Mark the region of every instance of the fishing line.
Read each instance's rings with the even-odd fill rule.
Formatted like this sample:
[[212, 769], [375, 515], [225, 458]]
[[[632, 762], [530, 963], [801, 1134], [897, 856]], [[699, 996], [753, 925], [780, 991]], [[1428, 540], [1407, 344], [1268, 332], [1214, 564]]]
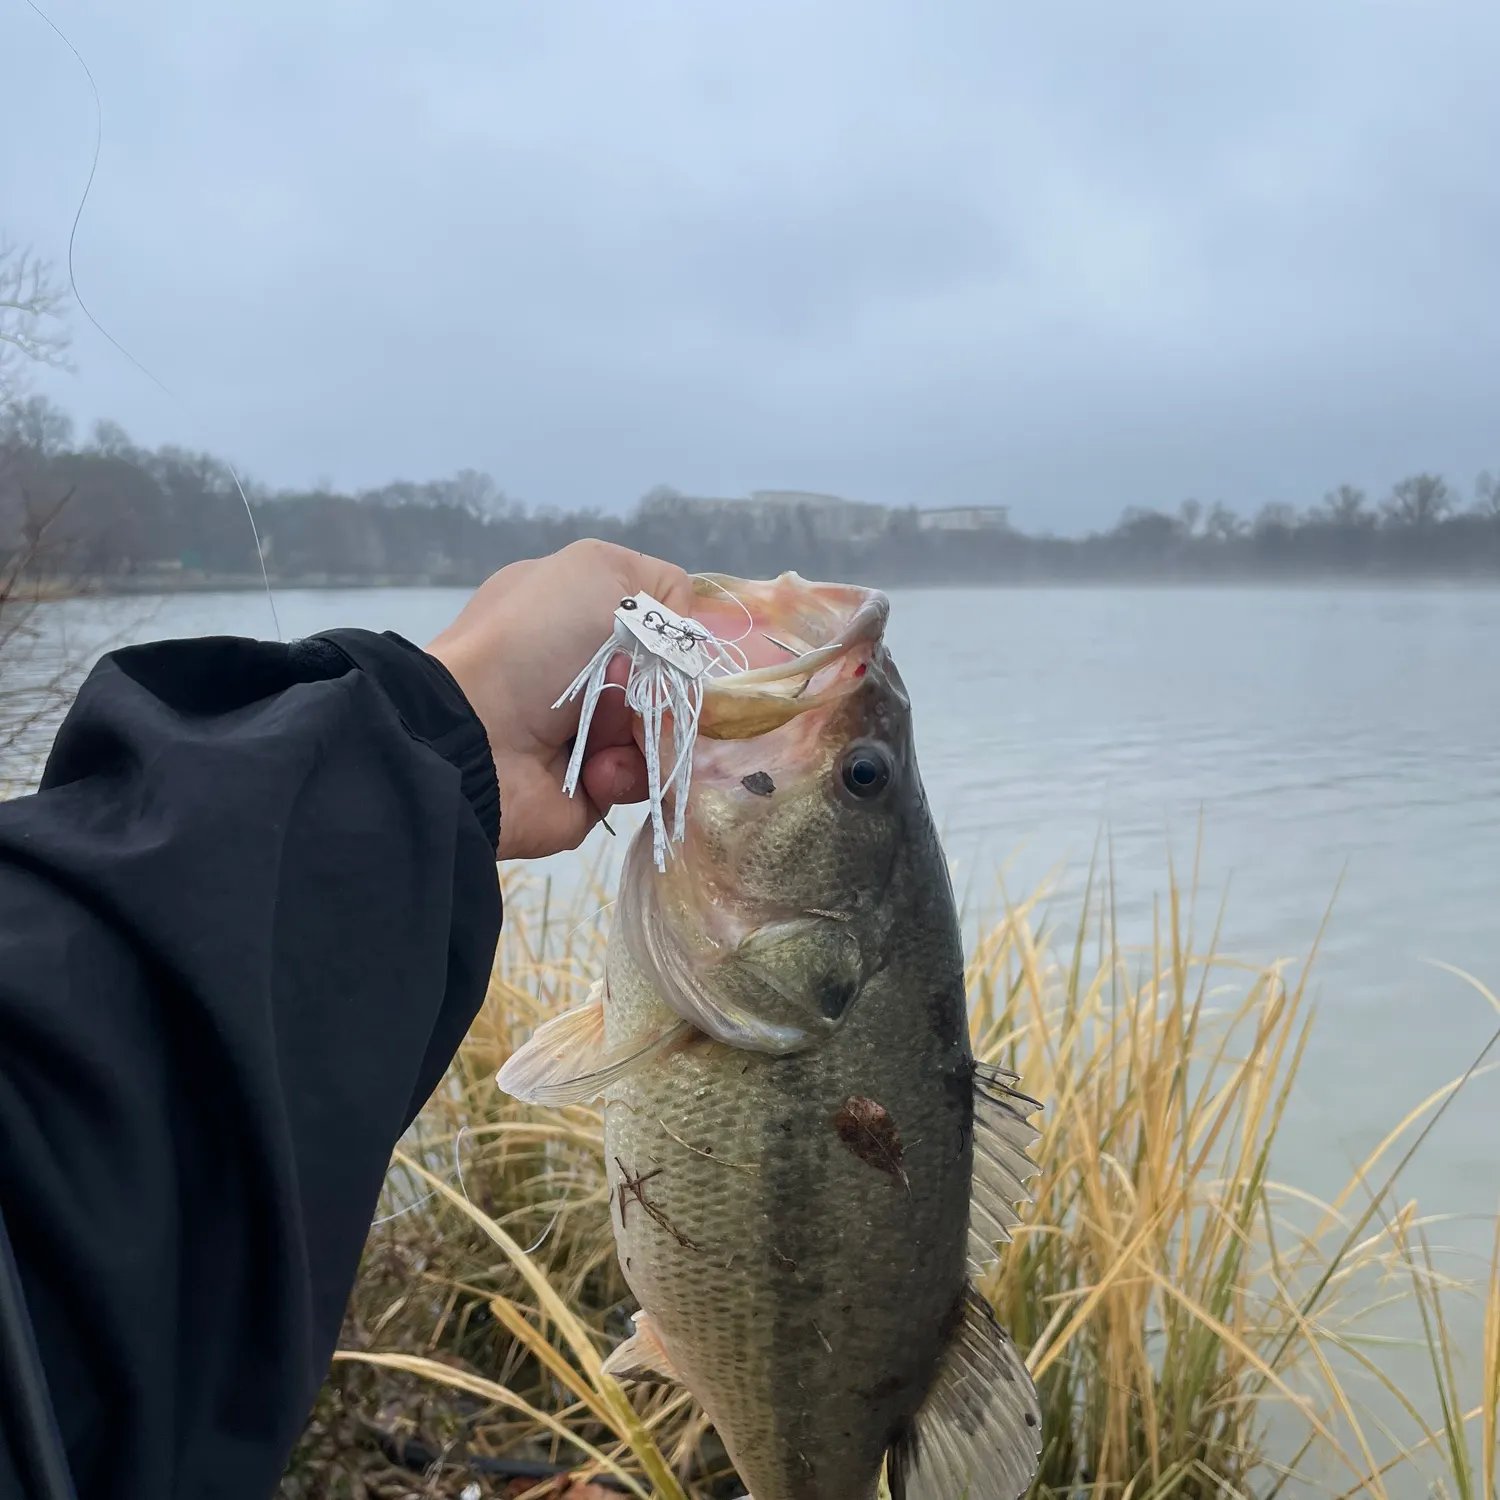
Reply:
[[551, 1220], [538, 1239], [529, 1247], [522, 1252], [529, 1256], [539, 1250], [551, 1233], [561, 1216], [563, 1211], [560, 1207], [554, 1214]]
[[461, 1127], [454, 1140], [453, 1153], [454, 1172], [461, 1192], [465, 1200], [472, 1204], [463, 1175], [461, 1160], [461, 1144], [464, 1136], [472, 1128], [466, 1124]]
[[[736, 647], [757, 630], [753, 614], [743, 601], [716, 578], [710, 575], [699, 573], [690, 576], [715, 588], [738, 606], [747, 619], [747, 629], [742, 635], [731, 640], [721, 640], [720, 644], [727, 647]], [[790, 645], [762, 630], [758, 632], [763, 638], [795, 658], [803, 656], [806, 652]], [[749, 670], [748, 656], [741, 651], [736, 653], [741, 659], [741, 670]]]
[[372, 1220], [370, 1228], [375, 1228], [393, 1221], [413, 1211], [437, 1195], [436, 1190], [428, 1192], [405, 1207], [391, 1214]]
[[[411, 1212], [438, 1195], [437, 1190], [431, 1190], [406, 1206], [392, 1213], [373, 1220], [370, 1225], [372, 1229], [393, 1221]], [[471, 1202], [463, 1176], [460, 1155], [460, 1146], [464, 1135], [472, 1128], [465, 1124], [459, 1131], [454, 1141], [453, 1152], [454, 1171], [461, 1191], [465, 1200]]]
[[563, 935], [562, 943], [565, 943], [583, 929], [594, 924], [598, 918], [617, 904], [616, 899], [605, 903], [584, 917], [572, 928]]
[[[401, 1209], [371, 1221], [371, 1229], [394, 1221], [415, 1210], [438, 1195], [437, 1190], [431, 1190]], [[473, 1201], [469, 1194], [463, 1177], [459, 1154], [459, 1145], [464, 1134], [470, 1131], [472, 1127], [466, 1125], [460, 1129], [454, 1143], [454, 1169], [463, 1197], [473, 1206]], [[522, 1252], [527, 1255], [535, 1253], [545, 1243], [564, 1211], [559, 1208], [537, 1240]]]
[[[94, 142], [88, 176], [70, 228], [67, 247], [67, 264], [70, 288], [77, 304], [93, 327], [132, 365], [177, 405], [182, 414], [194, 420], [201, 420], [184, 401], [114, 337], [90, 309], [78, 286], [75, 268], [75, 244], [82, 216], [92, 191], [102, 150], [102, 98], [92, 71], [78, 48], [35, 0], [23, 1], [58, 38], [77, 61], [88, 83], [94, 103]], [[266, 596], [278, 642], [282, 639], [281, 627], [256, 520], [248, 497], [233, 462], [222, 459], [229, 472], [241, 500], [252, 532]]]
[[[753, 614], [740, 598], [715, 578], [706, 574], [699, 573], [691, 575], [694, 579], [709, 584], [734, 603], [745, 616], [747, 627], [744, 633], [732, 640], [720, 639], [719, 644], [727, 648], [735, 648], [755, 632], [756, 626]], [[737, 654], [741, 662], [740, 670], [749, 670], [748, 656], [743, 652], [738, 650]]]

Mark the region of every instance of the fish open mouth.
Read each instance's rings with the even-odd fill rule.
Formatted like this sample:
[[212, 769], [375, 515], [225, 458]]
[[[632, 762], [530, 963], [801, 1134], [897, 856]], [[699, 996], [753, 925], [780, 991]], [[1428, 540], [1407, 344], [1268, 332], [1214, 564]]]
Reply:
[[823, 708], [854, 691], [881, 642], [890, 607], [883, 592], [852, 585], [813, 583], [790, 571], [773, 580], [744, 580], [720, 574], [696, 577], [693, 616], [744, 655], [748, 670], [705, 680], [699, 735], [710, 739], [739, 740], [764, 734], [811, 710]]

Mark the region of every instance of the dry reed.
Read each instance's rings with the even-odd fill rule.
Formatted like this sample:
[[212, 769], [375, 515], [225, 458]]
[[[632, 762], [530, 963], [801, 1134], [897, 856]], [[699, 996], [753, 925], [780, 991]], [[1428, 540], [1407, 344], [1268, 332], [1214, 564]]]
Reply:
[[[1500, 1401], [1500, 1223], [1487, 1283], [1473, 1287], [1441, 1272], [1415, 1203], [1399, 1196], [1400, 1170], [1465, 1079], [1415, 1106], [1329, 1203], [1273, 1176], [1273, 1148], [1310, 1031], [1306, 967], [1253, 969], [1219, 954], [1217, 930], [1199, 941], [1183, 893], [1173, 879], [1147, 942], [1133, 950], [1119, 943], [1108, 899], [1090, 901], [1065, 943], [1041, 920], [1039, 898], [1008, 904], [972, 946], [969, 976], [975, 1052], [1014, 1070], [1045, 1107], [1035, 1200], [985, 1290], [1029, 1356], [1043, 1401], [1046, 1447], [1033, 1495], [1127, 1500], [1292, 1494], [1390, 1497], [1430, 1493], [1496, 1500], [1497, 1405]], [[598, 1113], [519, 1106], [494, 1088], [494, 1071], [540, 1020], [579, 1000], [600, 965], [608, 922], [595, 869], [572, 902], [510, 881], [507, 922], [487, 1000], [457, 1060], [393, 1165], [381, 1222], [373, 1229], [331, 1391], [370, 1428], [417, 1430], [453, 1467], [433, 1466], [426, 1491], [550, 1495], [554, 1481], [485, 1477], [504, 1453], [661, 1500], [739, 1494], [709, 1427], [686, 1394], [663, 1387], [623, 1390], [599, 1369], [601, 1354], [625, 1333], [629, 1305], [612, 1256]], [[1432, 1371], [1427, 1394], [1385, 1369], [1372, 1321], [1402, 1319]], [[1458, 1352], [1476, 1328], [1481, 1367], [1466, 1372]]]

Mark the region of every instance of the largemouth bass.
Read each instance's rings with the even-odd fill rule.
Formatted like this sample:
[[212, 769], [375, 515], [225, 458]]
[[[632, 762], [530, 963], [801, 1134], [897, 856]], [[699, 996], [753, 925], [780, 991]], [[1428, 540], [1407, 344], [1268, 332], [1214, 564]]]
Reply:
[[500, 1085], [519, 1097], [554, 1104], [603, 1098], [613, 1229], [623, 1275], [643, 1311], [605, 1367], [622, 1378], [680, 1381], [705, 1408], [753, 1500], [872, 1500], [885, 1462], [894, 1500], [1014, 1500], [1027, 1489], [1041, 1452], [1040, 1407], [1022, 1357], [970, 1284], [970, 1265], [992, 1262], [1027, 1195], [1035, 1102], [1013, 1090], [1014, 1076], [977, 1065], [970, 1049], [961, 934], [948, 870], [918, 774], [908, 696], [883, 640], [889, 602], [874, 590], [807, 583], [791, 573], [771, 582], [706, 579], [694, 614], [726, 638], [751, 614], [750, 670], [706, 685], [683, 841], [659, 873], [646, 826], [627, 852], [603, 979], [590, 1003], [547, 1023], [501, 1070]]

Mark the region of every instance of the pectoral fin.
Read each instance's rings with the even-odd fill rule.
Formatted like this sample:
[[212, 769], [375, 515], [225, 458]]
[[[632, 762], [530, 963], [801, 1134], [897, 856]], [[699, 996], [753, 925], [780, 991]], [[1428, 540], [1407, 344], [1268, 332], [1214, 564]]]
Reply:
[[681, 1378], [662, 1344], [655, 1324], [648, 1314], [642, 1311], [633, 1315], [634, 1332], [610, 1353], [603, 1363], [603, 1371], [617, 1379], [681, 1383]]
[[966, 1292], [962, 1318], [927, 1397], [909, 1429], [893, 1445], [887, 1457], [887, 1473], [892, 1500], [1020, 1500], [1035, 1474], [1042, 1449], [1039, 1401], [1031, 1377], [1017, 1348], [995, 1319], [991, 1308], [970, 1289]]
[[1015, 1205], [1031, 1201], [1026, 1182], [1040, 1171], [1027, 1150], [1041, 1135], [1029, 1122], [1029, 1117], [1043, 1106], [1013, 1088], [1017, 1075], [982, 1063], [976, 1067], [974, 1080], [973, 1151], [969, 1255], [981, 1267], [996, 1261], [996, 1243], [1010, 1241], [1010, 1232], [1020, 1221]]
[[611, 1084], [691, 1035], [692, 1027], [680, 1021], [610, 1050], [605, 1045], [603, 983], [596, 983], [589, 1003], [554, 1017], [539, 1028], [524, 1046], [512, 1055], [497, 1074], [499, 1088], [524, 1102], [554, 1107], [592, 1102]]

